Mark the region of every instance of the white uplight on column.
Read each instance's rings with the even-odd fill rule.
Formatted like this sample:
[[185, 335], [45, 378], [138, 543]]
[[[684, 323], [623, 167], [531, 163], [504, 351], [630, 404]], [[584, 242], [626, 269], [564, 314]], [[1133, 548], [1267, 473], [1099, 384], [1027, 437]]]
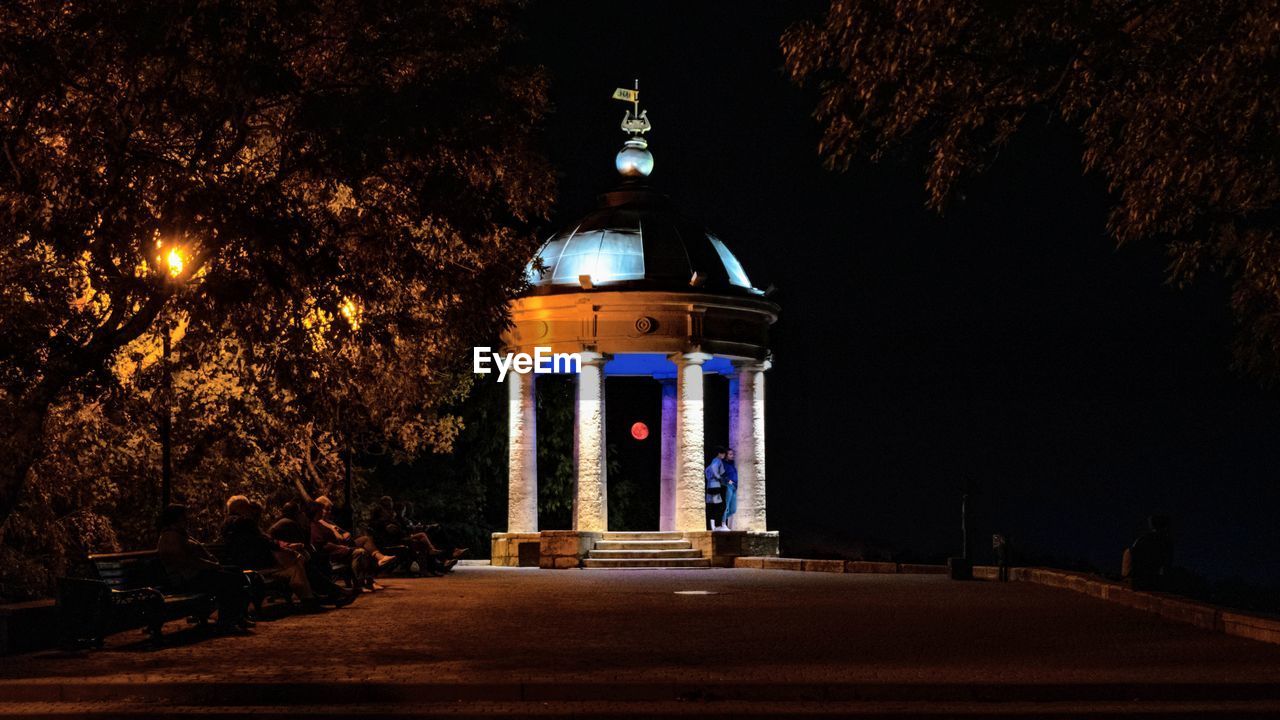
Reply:
[[507, 378], [509, 410], [509, 431], [508, 532], [538, 532], [538, 513], [536, 425], [536, 388], [533, 374], [512, 373]]
[[673, 376], [669, 378], [659, 378], [661, 385], [660, 484], [659, 530], [667, 532], [676, 530], [676, 509], [678, 462], [677, 420], [678, 406], [677, 382]]
[[736, 414], [731, 441], [735, 449], [738, 478], [737, 505], [735, 529], [756, 532], [767, 531], [765, 452], [765, 399], [764, 376], [771, 363], [762, 362], [734, 363], [737, 370]]
[[577, 469], [574, 510], [574, 530], [585, 532], [604, 532], [608, 530], [607, 499], [604, 363], [608, 360], [605, 355], [594, 352], [582, 352], [577, 379], [577, 397], [575, 419], [575, 434]]
[[704, 477], [704, 388], [702, 364], [711, 359], [712, 355], [696, 352], [669, 356], [676, 366], [677, 401], [676, 424], [676, 469], [675, 530], [685, 532], [706, 530], [705, 482]]

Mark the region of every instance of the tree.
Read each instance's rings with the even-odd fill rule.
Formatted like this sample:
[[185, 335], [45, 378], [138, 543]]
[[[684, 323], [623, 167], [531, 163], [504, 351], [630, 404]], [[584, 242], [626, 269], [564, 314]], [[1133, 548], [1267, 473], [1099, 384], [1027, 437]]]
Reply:
[[1116, 199], [1107, 226], [1119, 244], [1150, 239], [1169, 243], [1171, 279], [1185, 284], [1207, 270], [1224, 273], [1232, 282], [1232, 303], [1241, 327], [1236, 347], [1239, 366], [1269, 381], [1280, 380], [1280, 97], [1280, 9], [1275, 4], [1192, 0], [1074, 0], [988, 3], [971, 0], [833, 0], [821, 21], [796, 24], [781, 39], [787, 70], [797, 83], [817, 87], [821, 96], [814, 114], [825, 130], [818, 149], [832, 168], [843, 169], [859, 156], [877, 160], [896, 150], [927, 145], [927, 188], [930, 206], [942, 211], [966, 176], [981, 171], [1027, 121], [1060, 120], [1079, 130], [1084, 170], [1102, 174]]
[[[491, 337], [504, 321], [504, 302], [520, 287], [522, 265], [537, 247], [525, 224], [548, 208], [553, 178], [530, 140], [545, 104], [541, 72], [507, 64], [504, 50], [513, 38], [509, 4], [492, 0], [143, 0], [127, 3], [12, 1], [0, 5], [0, 334], [0, 452], [0, 523], [13, 511], [31, 467], [43, 456], [50, 408], [76, 392], [90, 398], [112, 382], [112, 368], [122, 349], [154, 329], [162, 315], [184, 324], [192, 353], [233, 338], [243, 366], [305, 417], [323, 404], [325, 375], [345, 352], [403, 368], [410, 358], [439, 382], [458, 361], [456, 350], [473, 337]], [[374, 378], [362, 392], [391, 392]]]

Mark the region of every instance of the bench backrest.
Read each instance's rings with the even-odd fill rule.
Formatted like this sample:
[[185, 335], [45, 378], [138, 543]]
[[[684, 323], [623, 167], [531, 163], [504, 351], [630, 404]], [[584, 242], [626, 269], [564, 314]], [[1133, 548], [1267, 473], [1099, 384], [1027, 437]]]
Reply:
[[89, 559], [99, 578], [116, 590], [128, 590], [146, 587], [162, 588], [170, 584], [156, 551], [139, 551], [135, 552], [90, 555]]

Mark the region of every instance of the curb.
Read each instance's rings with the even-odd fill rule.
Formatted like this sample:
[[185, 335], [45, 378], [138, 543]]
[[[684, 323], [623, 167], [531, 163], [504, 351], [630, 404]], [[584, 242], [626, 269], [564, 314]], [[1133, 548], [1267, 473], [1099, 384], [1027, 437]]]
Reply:
[[[1280, 617], [1255, 614], [1219, 607], [1166, 594], [1134, 590], [1122, 584], [1079, 573], [1036, 567], [1009, 568], [1010, 580], [1069, 590], [1102, 600], [1158, 615], [1165, 619], [1192, 625], [1198, 628], [1272, 644], [1280, 644]], [[841, 573], [919, 574], [947, 574], [947, 566], [905, 563], [748, 557], [735, 560], [735, 568]], [[974, 566], [974, 579], [992, 581], [998, 579], [998, 568], [991, 566]]]
[[1265, 682], [1184, 683], [1174, 682], [1068, 683], [1025, 683], [969, 682], [954, 683], [800, 682], [747, 683], [737, 682], [586, 682], [432, 683], [179, 681], [171, 682], [71, 682], [62, 680], [41, 682], [0, 682], [4, 697], [0, 711], [7, 705], [30, 703], [71, 703], [178, 702], [205, 707], [327, 705], [342, 707], [383, 703], [536, 702], [661, 702], [665, 701], [830, 702], [858, 701], [863, 702], [1123, 702], [1148, 701], [1183, 702], [1280, 701], [1280, 684]]
[[[919, 564], [888, 562], [802, 559], [764, 556], [735, 557], [733, 568], [738, 568], [857, 574], [948, 574], [946, 565]], [[996, 569], [992, 566], [989, 579], [996, 579]], [[975, 578], [982, 568], [974, 567]]]

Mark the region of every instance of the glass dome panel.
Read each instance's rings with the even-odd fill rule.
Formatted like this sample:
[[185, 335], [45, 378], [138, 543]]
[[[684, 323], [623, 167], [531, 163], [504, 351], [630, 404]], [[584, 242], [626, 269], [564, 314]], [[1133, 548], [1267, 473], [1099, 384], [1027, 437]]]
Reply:
[[714, 247], [722, 262], [728, 275], [730, 284], [749, 289], [753, 287], [742, 266], [738, 260], [721, 240], [708, 234], [708, 238]]
[[[529, 283], [537, 284], [550, 277], [558, 261], [564, 241], [558, 238], [553, 238], [547, 242], [535, 258], [526, 266], [526, 276]], [[541, 261], [543, 268], [540, 272], [536, 264]]]
[[639, 233], [613, 230], [573, 233], [566, 239], [555, 264], [551, 279], [552, 283], [577, 284], [580, 275], [589, 275], [594, 283], [599, 284], [644, 278], [643, 242]]

